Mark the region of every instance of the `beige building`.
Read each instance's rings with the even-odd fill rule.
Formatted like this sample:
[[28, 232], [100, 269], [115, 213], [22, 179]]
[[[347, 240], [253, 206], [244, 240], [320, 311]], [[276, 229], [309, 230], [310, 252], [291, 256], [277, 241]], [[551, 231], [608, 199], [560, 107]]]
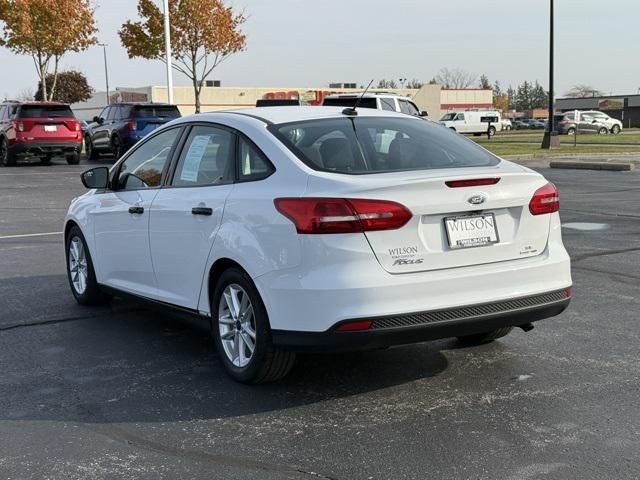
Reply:
[[[200, 98], [202, 112], [229, 110], [254, 107], [257, 100], [265, 98], [293, 98], [306, 101], [313, 105], [320, 105], [324, 96], [334, 93], [362, 92], [362, 89], [311, 87], [203, 87]], [[436, 120], [440, 118], [445, 111], [455, 109], [492, 108], [493, 95], [491, 90], [472, 89], [458, 90], [446, 89], [438, 85], [425, 85], [419, 89], [389, 89], [384, 91], [410, 97], [421, 110], [426, 110], [430, 118]], [[138, 88], [119, 88], [110, 96], [112, 104], [120, 101], [129, 102], [167, 102], [167, 88], [163, 86], [149, 86]], [[89, 101], [72, 105], [73, 110], [80, 119], [87, 120], [100, 113], [106, 102], [106, 93], [98, 92]], [[173, 88], [174, 102], [184, 116], [195, 112], [195, 100], [193, 88], [189, 86], [178, 86]], [[373, 88], [372, 92], [382, 91]]]

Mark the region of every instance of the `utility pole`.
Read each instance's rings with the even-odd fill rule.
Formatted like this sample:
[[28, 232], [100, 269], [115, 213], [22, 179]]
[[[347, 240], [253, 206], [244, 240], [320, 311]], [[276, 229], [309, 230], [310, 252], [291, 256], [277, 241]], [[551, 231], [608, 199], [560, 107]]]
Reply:
[[547, 127], [543, 139], [541, 147], [543, 149], [547, 149], [560, 147], [560, 140], [555, 130], [554, 119], [554, 36], [554, 0], [550, 0], [550, 32], [549, 65], [548, 118]]
[[172, 61], [170, 31], [169, 4], [169, 0], [163, 0], [164, 10], [164, 30], [165, 44], [167, 85], [168, 97], [168, 103], [173, 104], [173, 86], [172, 65]]
[[103, 47], [104, 67], [105, 71], [106, 91], [107, 105], [111, 104], [110, 103], [110, 96], [109, 83], [108, 70], [107, 57], [106, 48], [109, 44], [99, 44], [97, 45]]

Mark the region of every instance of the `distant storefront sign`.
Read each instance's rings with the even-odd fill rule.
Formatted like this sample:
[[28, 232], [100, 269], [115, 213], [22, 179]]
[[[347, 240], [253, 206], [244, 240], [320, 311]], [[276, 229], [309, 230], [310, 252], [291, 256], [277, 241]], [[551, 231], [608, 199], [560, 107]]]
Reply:
[[598, 101], [598, 109], [603, 110], [622, 110], [624, 107], [624, 98], [617, 98], [615, 99], [603, 99]]

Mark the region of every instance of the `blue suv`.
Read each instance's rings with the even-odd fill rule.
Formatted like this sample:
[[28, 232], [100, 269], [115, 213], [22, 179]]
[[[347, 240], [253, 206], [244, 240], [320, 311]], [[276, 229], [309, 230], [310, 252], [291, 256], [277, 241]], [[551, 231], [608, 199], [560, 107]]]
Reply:
[[149, 103], [118, 103], [106, 107], [99, 116], [94, 117], [92, 123], [89, 124], [84, 136], [86, 156], [90, 159], [97, 159], [101, 153], [111, 153], [118, 159], [139, 140], [152, 131], [165, 123], [181, 116], [176, 105]]

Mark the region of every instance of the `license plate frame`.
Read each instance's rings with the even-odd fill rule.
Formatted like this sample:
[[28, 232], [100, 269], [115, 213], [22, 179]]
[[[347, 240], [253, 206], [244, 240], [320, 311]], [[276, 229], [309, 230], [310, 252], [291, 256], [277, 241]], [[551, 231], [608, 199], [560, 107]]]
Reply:
[[52, 133], [57, 132], [57, 126], [55, 125], [44, 125], [44, 131], [47, 132]]
[[[500, 239], [494, 212], [486, 212], [484, 213], [478, 213], [444, 217], [443, 221], [448, 244], [450, 249], [454, 250], [458, 250], [470, 248], [475, 248], [493, 245], [499, 243]], [[475, 238], [456, 238], [451, 229], [452, 222], [456, 222], [461, 220], [482, 219], [491, 218], [493, 227], [493, 235], [488, 231], [489, 235], [479, 236]]]

